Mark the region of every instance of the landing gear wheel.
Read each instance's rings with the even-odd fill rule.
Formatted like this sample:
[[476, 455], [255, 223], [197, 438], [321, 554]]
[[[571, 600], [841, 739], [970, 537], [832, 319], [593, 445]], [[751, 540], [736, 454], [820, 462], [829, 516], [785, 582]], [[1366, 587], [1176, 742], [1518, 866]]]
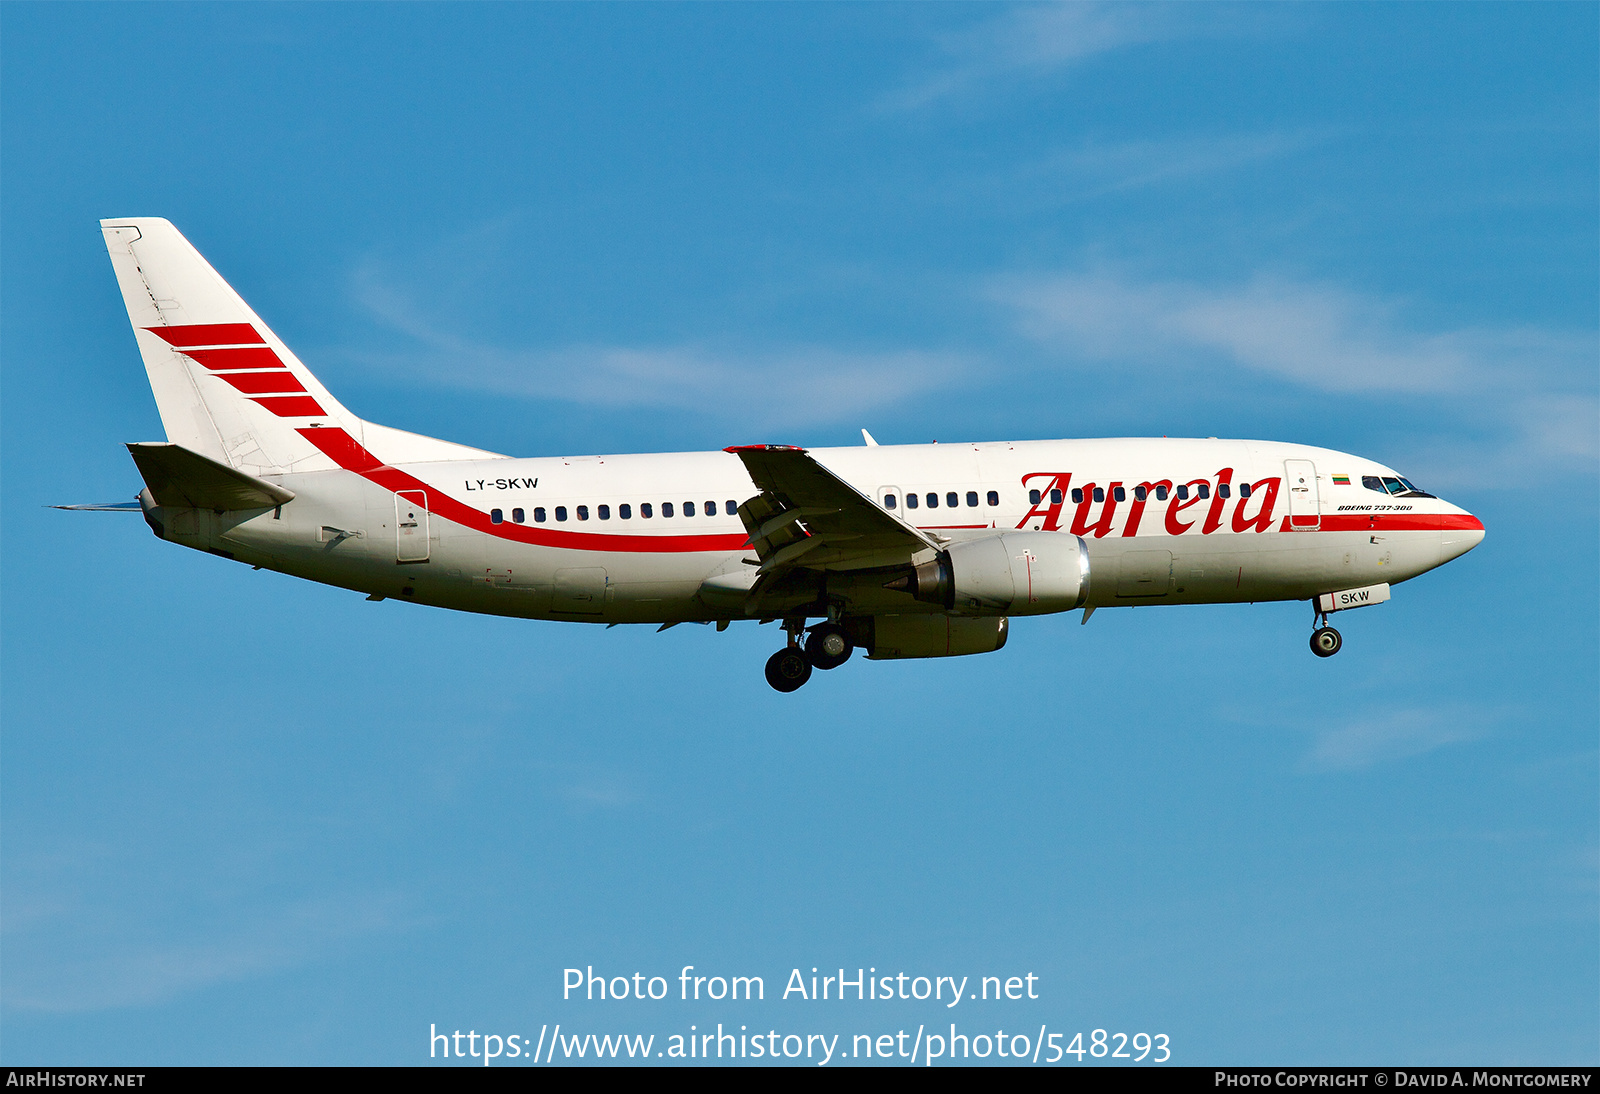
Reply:
[[828, 670], [838, 667], [850, 658], [854, 647], [846, 631], [836, 624], [827, 623], [811, 628], [805, 644], [805, 657], [815, 669]]
[[779, 692], [793, 692], [806, 683], [812, 672], [812, 666], [799, 649], [791, 647], [776, 652], [766, 663], [765, 673], [768, 683]]
[[1314, 631], [1310, 640], [1310, 647], [1313, 653], [1320, 657], [1330, 657], [1337, 653], [1342, 647], [1342, 638], [1338, 631], [1330, 627], [1324, 626]]

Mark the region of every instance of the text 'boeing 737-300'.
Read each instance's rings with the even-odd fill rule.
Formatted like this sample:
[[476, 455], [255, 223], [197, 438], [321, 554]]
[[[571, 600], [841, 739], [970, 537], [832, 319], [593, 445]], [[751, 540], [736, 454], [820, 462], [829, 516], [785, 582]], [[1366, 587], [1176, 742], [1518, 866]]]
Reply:
[[770, 685], [787, 693], [861, 649], [872, 659], [941, 657], [997, 651], [1006, 643], [1008, 617], [1134, 605], [1311, 600], [1314, 612], [1313, 653], [1328, 658], [1342, 643], [1327, 614], [1387, 601], [1391, 587], [1462, 555], [1483, 539], [1481, 521], [1369, 459], [1290, 443], [1208, 439], [1109, 439], [877, 446], [811, 450], [781, 445], [740, 445], [713, 452], [517, 459], [366, 422], [343, 407], [174, 227], [159, 217], [103, 220], [102, 229], [167, 437], [127, 446], [146, 484], [136, 504], [159, 539], [369, 595], [473, 612], [569, 622], [659, 624], [780, 621], [787, 640], [765, 666]]

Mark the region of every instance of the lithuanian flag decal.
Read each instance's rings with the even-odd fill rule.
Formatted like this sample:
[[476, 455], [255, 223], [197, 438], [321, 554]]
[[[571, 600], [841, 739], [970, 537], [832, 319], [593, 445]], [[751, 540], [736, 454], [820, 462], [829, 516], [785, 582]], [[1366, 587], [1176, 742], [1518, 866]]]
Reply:
[[1345, 486], [1352, 485], [1348, 475], [1333, 474], [1332, 479], [1333, 485], [1340, 485]]

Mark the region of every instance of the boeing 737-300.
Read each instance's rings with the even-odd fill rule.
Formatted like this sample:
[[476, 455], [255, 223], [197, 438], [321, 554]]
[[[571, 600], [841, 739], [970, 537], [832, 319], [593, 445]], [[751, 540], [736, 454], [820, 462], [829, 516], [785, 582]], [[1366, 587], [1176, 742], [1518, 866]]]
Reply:
[[364, 421], [345, 408], [170, 223], [157, 217], [102, 220], [101, 227], [167, 438], [127, 445], [145, 484], [135, 503], [158, 538], [253, 565], [386, 598], [466, 611], [566, 622], [660, 624], [780, 621], [786, 640], [765, 666], [769, 683], [787, 693], [861, 649], [872, 659], [940, 657], [997, 651], [1006, 643], [1009, 617], [1120, 606], [1310, 600], [1313, 610], [1312, 652], [1328, 658], [1342, 646], [1328, 613], [1387, 601], [1392, 587], [1464, 554], [1483, 539], [1481, 521], [1368, 458], [1298, 444], [1220, 439], [1092, 439], [881, 446], [817, 449], [765, 444], [689, 453], [513, 458]]

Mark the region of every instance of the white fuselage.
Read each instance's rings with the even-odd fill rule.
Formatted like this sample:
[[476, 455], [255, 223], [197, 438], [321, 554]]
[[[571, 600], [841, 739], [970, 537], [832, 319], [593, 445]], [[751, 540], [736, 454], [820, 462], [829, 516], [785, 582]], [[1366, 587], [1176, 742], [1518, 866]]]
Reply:
[[[326, 449], [343, 469], [265, 477], [295, 492], [294, 501], [276, 509], [223, 512], [146, 508], [162, 538], [328, 584], [455, 609], [534, 618], [614, 623], [660, 623], [748, 618], [739, 595], [756, 568], [736, 507], [757, 493], [739, 457], [725, 452], [456, 461], [384, 466], [353, 443]], [[1360, 457], [1301, 445], [1236, 440], [1105, 439], [811, 449], [814, 460], [908, 523], [952, 542], [1023, 529], [1083, 537], [1091, 559], [1087, 607], [1307, 599], [1326, 592], [1407, 580], [1458, 556], [1482, 540], [1482, 525], [1463, 510], [1437, 498], [1393, 495], [1362, 486], [1362, 476], [1395, 476], [1392, 470]], [[862, 573], [859, 559], [846, 572], [822, 574], [823, 588], [757, 614], [772, 617], [832, 598], [853, 612], [907, 614], [939, 610]]]

